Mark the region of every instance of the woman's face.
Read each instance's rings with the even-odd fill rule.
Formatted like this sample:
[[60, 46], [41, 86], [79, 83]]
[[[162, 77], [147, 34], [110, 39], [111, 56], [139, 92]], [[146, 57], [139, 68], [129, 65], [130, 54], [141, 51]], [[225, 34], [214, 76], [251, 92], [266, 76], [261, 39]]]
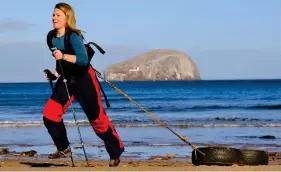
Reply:
[[55, 29], [59, 29], [65, 27], [66, 25], [66, 16], [64, 12], [59, 9], [55, 8], [54, 10], [53, 17], [52, 22], [53, 20], [53, 26]]

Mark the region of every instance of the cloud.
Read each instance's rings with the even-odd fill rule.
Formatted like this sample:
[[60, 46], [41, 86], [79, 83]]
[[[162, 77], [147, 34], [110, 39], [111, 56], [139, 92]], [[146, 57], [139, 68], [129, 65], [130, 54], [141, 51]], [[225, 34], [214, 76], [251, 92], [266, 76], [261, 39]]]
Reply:
[[34, 25], [25, 21], [19, 20], [6, 19], [2, 19], [1, 21], [0, 19], [0, 34], [1, 32], [18, 31], [24, 31], [28, 29], [30, 27]]

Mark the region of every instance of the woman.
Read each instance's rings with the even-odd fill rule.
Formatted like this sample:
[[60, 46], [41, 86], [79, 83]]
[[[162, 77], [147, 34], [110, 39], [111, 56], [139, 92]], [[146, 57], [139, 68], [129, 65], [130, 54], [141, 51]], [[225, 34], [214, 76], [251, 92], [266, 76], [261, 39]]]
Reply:
[[[65, 85], [61, 76], [63, 71], [64, 76], [67, 80], [68, 91], [69, 91], [71, 97], [71, 101], [77, 100], [88, 118], [91, 125], [97, 136], [98, 136], [104, 141], [105, 147], [110, 157], [110, 166], [117, 166], [120, 162], [120, 156], [124, 151], [124, 147], [121, 140], [114, 127], [109, 120], [109, 119], [102, 104], [102, 100], [100, 96], [100, 87], [93, 68], [89, 65], [88, 60], [87, 52], [83, 42], [81, 31], [76, 28], [76, 21], [74, 12], [71, 6], [65, 3], [57, 3], [54, 9], [53, 18], [53, 25], [55, 34], [52, 38], [52, 42], [55, 49], [52, 54], [56, 58], [57, 68], [55, 74], [58, 78], [53, 92], [51, 96], [48, 100], [43, 112], [43, 121], [57, 148], [56, 152], [49, 155], [49, 158], [53, 159], [71, 156], [71, 152], [64, 123], [62, 118], [66, 111], [70, 103]], [[65, 34], [71, 32], [69, 39], [69, 44], [66, 46], [64, 40]], [[58, 61], [60, 61], [62, 66], [62, 72], [60, 68]]]

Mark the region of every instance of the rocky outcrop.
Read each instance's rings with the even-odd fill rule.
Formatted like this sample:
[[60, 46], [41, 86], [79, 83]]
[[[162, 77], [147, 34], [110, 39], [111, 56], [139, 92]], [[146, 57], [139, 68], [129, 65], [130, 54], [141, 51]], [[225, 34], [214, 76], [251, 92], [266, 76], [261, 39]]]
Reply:
[[198, 70], [195, 64], [190, 57], [183, 52], [178, 51], [174, 50], [161, 49], [157, 50], [153, 50], [143, 54], [135, 56], [128, 60], [118, 64], [114, 64], [108, 67], [105, 72], [105, 76], [107, 80], [114, 81], [149, 81], [172, 80], [200, 80], [200, 75]]

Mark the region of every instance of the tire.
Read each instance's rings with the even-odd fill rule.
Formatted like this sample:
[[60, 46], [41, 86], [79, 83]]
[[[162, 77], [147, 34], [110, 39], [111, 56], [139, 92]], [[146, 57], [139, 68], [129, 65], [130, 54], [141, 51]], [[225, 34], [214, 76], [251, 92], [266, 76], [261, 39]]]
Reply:
[[[218, 147], [203, 147], [199, 148], [196, 149], [200, 150], [196, 151], [197, 155], [197, 159], [196, 160], [195, 151], [194, 149], [192, 152], [192, 163], [195, 165], [228, 165], [239, 164], [243, 158], [240, 151], [234, 148]], [[204, 155], [199, 152], [200, 151], [203, 152], [206, 155]]]
[[268, 165], [269, 159], [268, 151], [262, 150], [255, 150], [243, 149], [238, 150], [240, 151], [243, 157], [243, 161], [242, 164], [245, 165]]

